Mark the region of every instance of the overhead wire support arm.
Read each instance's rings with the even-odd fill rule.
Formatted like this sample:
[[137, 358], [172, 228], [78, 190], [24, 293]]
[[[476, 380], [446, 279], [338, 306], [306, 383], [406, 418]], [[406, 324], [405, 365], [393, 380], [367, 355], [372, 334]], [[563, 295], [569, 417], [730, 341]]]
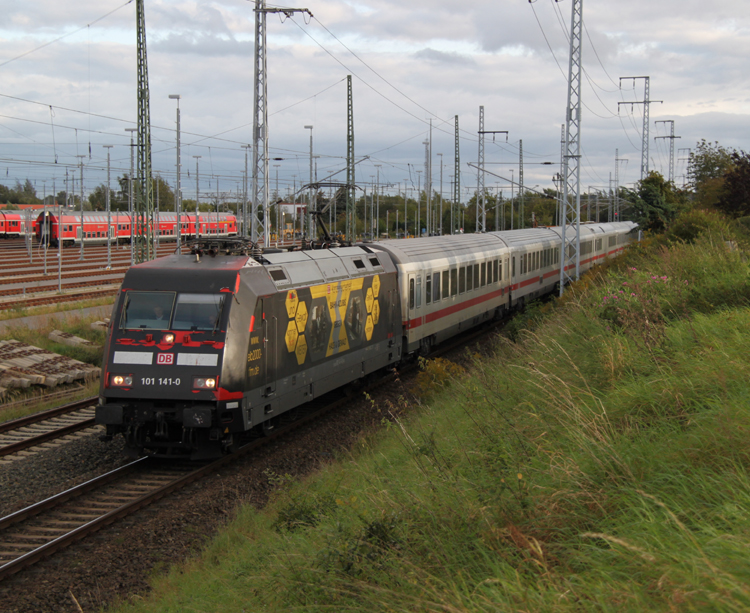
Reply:
[[[254, 103], [253, 136], [253, 163], [251, 236], [254, 243], [260, 242], [261, 236], [265, 247], [270, 246], [269, 189], [269, 167], [267, 88], [267, 73], [266, 14], [280, 13], [289, 18], [296, 13], [308, 14], [312, 18], [312, 14], [307, 8], [266, 8], [266, 0], [255, 0]], [[263, 214], [261, 220], [260, 213], [261, 205]]]
[[628, 104], [632, 106], [639, 103], [644, 105], [642, 137], [641, 154], [641, 173], [640, 178], [641, 182], [648, 174], [649, 170], [649, 129], [650, 125], [649, 123], [650, 105], [652, 102], [663, 103], [663, 101], [650, 99], [650, 76], [630, 76], [628, 77], [620, 77], [620, 84], [624, 80], [633, 80], [633, 84], [638, 79], [644, 79], [644, 99], [641, 101], [626, 101], [618, 102], [618, 114], [620, 105]]

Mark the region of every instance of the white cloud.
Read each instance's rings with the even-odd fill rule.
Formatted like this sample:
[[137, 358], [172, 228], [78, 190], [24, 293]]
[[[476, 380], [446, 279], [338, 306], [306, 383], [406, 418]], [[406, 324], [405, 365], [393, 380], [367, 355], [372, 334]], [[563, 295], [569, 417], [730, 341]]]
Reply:
[[[536, 164], [546, 160], [558, 163], [566, 94], [570, 1], [502, 2], [483, 0], [468, 4], [447, 0], [334, 0], [320, 4], [292, 3], [309, 8], [316, 17], [308, 25], [300, 14], [290, 20], [268, 15], [268, 81], [271, 147], [282, 185], [306, 175], [309, 132], [302, 127], [313, 123], [319, 174], [342, 167], [346, 133], [346, 74], [354, 74], [355, 144], [357, 155], [377, 155], [383, 181], [400, 182], [423, 163], [429, 116], [433, 117], [433, 152], [441, 152], [446, 166], [453, 161], [453, 116], [459, 115], [462, 134], [462, 183], [475, 185], [475, 172], [464, 163], [476, 159], [479, 105], [485, 106], [485, 129], [509, 130], [509, 143], [497, 142], [487, 149], [487, 159], [508, 174], [523, 139], [527, 182], [551, 187], [552, 168]], [[618, 101], [640, 101], [644, 82], [618, 84], [621, 76], [650, 75], [651, 99], [665, 102], [651, 105], [652, 136], [656, 135], [655, 120], [674, 119], [679, 148], [693, 146], [702, 138], [746, 150], [750, 113], [746, 63], [750, 50], [750, 19], [741, 0], [728, 0], [707, 10], [704, 0], [633, 0], [627, 3], [585, 3], [584, 66], [582, 139], [585, 152], [584, 172], [586, 184], [606, 186], [616, 150], [629, 161], [621, 167], [622, 183], [639, 179], [642, 105], [617, 105]], [[63, 4], [46, 0], [0, 1], [0, 95], [0, 169], [7, 168], [6, 182], [64, 176], [63, 163], [77, 163], [76, 155], [93, 150], [85, 174], [89, 190], [104, 179], [105, 144], [114, 144], [113, 166], [119, 174], [129, 168], [129, 136], [124, 130], [136, 117], [135, 4], [120, 0]], [[157, 0], [146, 4], [154, 167], [169, 179], [174, 173], [175, 104], [167, 95], [181, 93], [184, 169], [192, 168], [192, 155], [201, 155], [201, 177], [220, 176], [222, 184], [233, 190], [245, 165], [241, 144], [251, 141], [253, 88], [254, 4], [243, 0], [200, 2]], [[665, 141], [651, 142], [653, 159], [659, 165], [666, 156]], [[358, 165], [358, 175], [369, 180], [374, 160]]]

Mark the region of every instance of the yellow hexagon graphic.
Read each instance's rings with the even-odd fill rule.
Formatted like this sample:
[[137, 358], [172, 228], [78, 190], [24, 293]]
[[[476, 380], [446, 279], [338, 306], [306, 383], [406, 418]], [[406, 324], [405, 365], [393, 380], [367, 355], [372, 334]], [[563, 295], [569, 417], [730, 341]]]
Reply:
[[286, 345], [289, 352], [294, 351], [296, 346], [299, 335], [296, 325], [294, 321], [289, 321], [287, 329], [285, 336]]
[[304, 301], [299, 303], [297, 310], [296, 317], [296, 323], [298, 331], [301, 335], [304, 332], [308, 317], [308, 313], [306, 304]]
[[297, 292], [296, 290], [291, 290], [287, 293], [286, 302], [286, 307], [288, 315], [290, 319], [295, 317], [297, 310], [299, 302]]
[[366, 309], [369, 314], [372, 310], [373, 303], [374, 299], [373, 292], [372, 288], [368, 288], [365, 301], [366, 303]]
[[376, 275], [373, 279], [372, 285], [372, 289], [375, 297], [377, 298], [379, 294], [380, 284], [379, 276]]
[[305, 361], [307, 350], [307, 343], [304, 334], [299, 336], [295, 352], [297, 357], [298, 365], [302, 365]]
[[380, 308], [378, 299], [377, 301], [376, 299], [373, 304], [372, 312], [373, 324], [377, 325], [379, 321]]
[[371, 340], [373, 331], [374, 329], [374, 325], [373, 320], [371, 315], [368, 315], [365, 326], [365, 330], [366, 338], [369, 342]]

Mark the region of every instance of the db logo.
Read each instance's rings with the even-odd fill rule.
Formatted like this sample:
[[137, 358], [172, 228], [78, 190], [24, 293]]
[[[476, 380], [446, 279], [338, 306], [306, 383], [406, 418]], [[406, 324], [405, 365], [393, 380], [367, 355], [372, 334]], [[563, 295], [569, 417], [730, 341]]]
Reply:
[[174, 354], [168, 353], [161, 353], [157, 355], [157, 364], [170, 365], [174, 363]]

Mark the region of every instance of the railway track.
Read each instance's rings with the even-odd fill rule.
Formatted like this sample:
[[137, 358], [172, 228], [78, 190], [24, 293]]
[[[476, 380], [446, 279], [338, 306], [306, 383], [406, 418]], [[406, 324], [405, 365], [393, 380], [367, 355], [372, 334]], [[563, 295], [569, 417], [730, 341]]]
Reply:
[[[151, 458], [143, 458], [0, 519], [0, 581], [76, 542], [112, 523], [135, 512], [156, 501], [175, 492], [233, 462], [286, 435], [291, 431], [349, 402], [352, 388], [340, 389], [280, 417], [281, 421], [274, 428], [265, 430], [265, 435], [249, 442], [235, 452], [215, 461], [198, 465], [194, 462], [155, 460]], [[432, 355], [440, 355], [485, 336], [493, 329], [504, 323], [505, 319], [499, 322], [490, 323], [451, 343], [442, 346]], [[357, 392], [370, 392], [396, 379], [396, 374], [386, 374], [368, 385], [358, 388]], [[418, 366], [414, 360], [402, 368], [401, 374]]]
[[45, 296], [33, 298], [21, 298], [17, 300], [11, 300], [0, 302], [0, 310], [9, 310], [19, 308], [23, 308], [56, 304], [67, 302], [75, 302], [83, 300], [100, 298], [115, 295], [119, 288], [119, 284], [110, 288], [72, 292], [61, 294], [52, 294]]
[[[152, 458], [142, 458], [0, 519], [0, 581], [112, 523], [210, 474], [215, 474], [216, 470], [247, 455], [349, 401], [349, 397], [339, 389], [297, 411], [298, 418], [293, 421], [291, 415], [264, 436], [251, 441], [233, 453], [209, 463], [156, 460]], [[385, 383], [383, 379], [373, 384], [372, 388]]]
[[81, 401], [68, 404], [32, 415], [0, 424], [0, 457], [7, 456], [63, 437], [94, 426], [94, 408], [98, 400], [95, 396]]

